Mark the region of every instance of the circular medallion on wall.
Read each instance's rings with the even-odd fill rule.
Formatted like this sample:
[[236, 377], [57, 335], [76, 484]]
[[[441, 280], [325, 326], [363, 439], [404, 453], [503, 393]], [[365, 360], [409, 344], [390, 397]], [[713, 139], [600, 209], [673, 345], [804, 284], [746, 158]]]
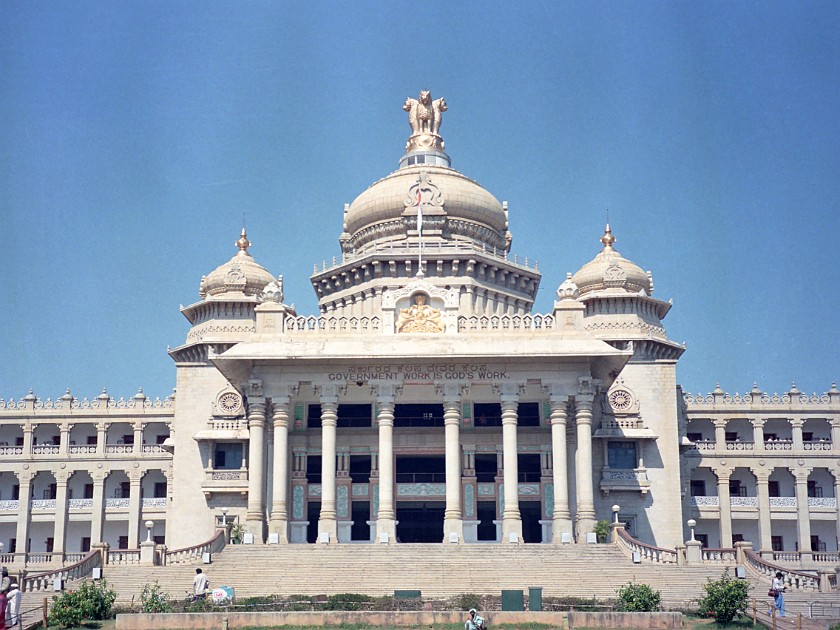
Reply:
[[610, 405], [614, 411], [627, 411], [632, 407], [633, 401], [632, 394], [627, 390], [623, 388], [617, 388], [609, 393], [608, 397]]
[[236, 414], [242, 409], [242, 400], [240, 394], [233, 392], [226, 392], [219, 397], [218, 402], [218, 407], [221, 412], [227, 414]]

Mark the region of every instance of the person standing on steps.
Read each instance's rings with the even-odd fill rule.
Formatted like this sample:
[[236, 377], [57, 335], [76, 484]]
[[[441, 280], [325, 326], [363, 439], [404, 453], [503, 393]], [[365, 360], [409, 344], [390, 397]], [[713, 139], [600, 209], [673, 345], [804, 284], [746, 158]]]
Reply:
[[785, 617], [785, 607], [783, 594], [786, 589], [783, 573], [778, 571], [773, 579], [771, 588], [775, 591], [774, 608], [779, 611], [779, 617]]
[[203, 572], [201, 568], [196, 568], [196, 574], [193, 583], [193, 592], [196, 599], [202, 599], [206, 598], [206, 595], [209, 588], [209, 582], [207, 577]]
[[7, 600], [6, 621], [8, 630], [18, 629], [22, 627], [22, 621], [20, 613], [22, 594], [16, 582], [12, 580], [10, 588], [7, 594]]

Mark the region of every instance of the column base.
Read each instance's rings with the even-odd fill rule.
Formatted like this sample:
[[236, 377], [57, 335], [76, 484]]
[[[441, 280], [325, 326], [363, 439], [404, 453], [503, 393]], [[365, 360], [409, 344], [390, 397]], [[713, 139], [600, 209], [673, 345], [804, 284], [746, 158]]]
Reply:
[[157, 564], [155, 556], [155, 543], [151, 541], [145, 541], [140, 544], [140, 565], [145, 566], [153, 566]]
[[574, 527], [571, 518], [554, 518], [552, 525], [552, 536], [551, 540], [553, 544], [569, 544], [573, 542], [574, 538]]
[[394, 544], [397, 542], [396, 535], [396, 519], [389, 519], [379, 518], [376, 522], [376, 526], [374, 542], [384, 544]]
[[446, 544], [460, 544], [464, 542], [463, 520], [459, 518], [445, 518], [443, 530], [444, 535], [443, 542]]
[[501, 542], [504, 544], [518, 544], [522, 542], [522, 523], [521, 518], [516, 518], [504, 517], [502, 523], [502, 538]]
[[264, 524], [262, 520], [247, 520], [247, 517], [244, 525], [245, 535], [250, 534], [253, 536], [253, 540], [251, 544], [265, 544], [264, 529]]
[[327, 544], [335, 543], [339, 542], [337, 535], [337, 521], [334, 519], [322, 519], [324, 518], [318, 520], [318, 543]]
[[[288, 520], [284, 519], [274, 519], [269, 522], [269, 544], [287, 544], [289, 541], [289, 536], [288, 532], [289, 528]], [[276, 535], [276, 541], [274, 539]]]
[[597, 521], [594, 517], [585, 516], [578, 519], [575, 525], [575, 529], [576, 539], [579, 541], [586, 541], [586, 537], [588, 533], [592, 532]]

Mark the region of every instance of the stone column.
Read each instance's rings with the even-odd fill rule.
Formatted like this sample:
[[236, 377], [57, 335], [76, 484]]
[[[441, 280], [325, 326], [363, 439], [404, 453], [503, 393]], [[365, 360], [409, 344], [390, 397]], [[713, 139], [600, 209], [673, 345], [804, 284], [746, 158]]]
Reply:
[[840, 471], [829, 469], [829, 472], [834, 476], [834, 493], [836, 509], [836, 535], [838, 540], [840, 540]]
[[[318, 525], [319, 542], [337, 542], [336, 493], [336, 434], [338, 403], [338, 396], [326, 394], [320, 396], [321, 406], [322, 440], [322, 497], [321, 508]], [[326, 533], [328, 540], [321, 537]]]
[[97, 433], [97, 437], [96, 454], [99, 456], [104, 456], [106, 448], [107, 436], [107, 431], [110, 425], [110, 423], [101, 422], [96, 425]]
[[715, 449], [718, 451], [726, 451], [726, 442], [725, 431], [727, 424], [727, 419], [715, 419], [713, 422], [715, 430]]
[[552, 518], [552, 540], [555, 544], [562, 542], [562, 533], [573, 534], [573, 525], [569, 508], [567, 450], [567, 438], [566, 433], [568, 396], [551, 394], [550, 399], [550, 415], [552, 446], [553, 491], [554, 508]]
[[249, 438], [248, 461], [248, 497], [245, 528], [246, 532], [252, 534], [254, 538], [254, 543], [260, 544], [264, 542], [265, 498], [264, 460], [266, 413], [266, 403], [261, 390], [261, 384], [254, 386], [252, 382], [253, 395], [248, 396], [248, 416]]
[[463, 543], [463, 518], [461, 506], [461, 486], [462, 482], [461, 467], [460, 429], [461, 419], [461, 388], [457, 385], [447, 385], [443, 387], [444, 403], [445, 449], [446, 483], [446, 505], [444, 519], [444, 543]]
[[374, 516], [376, 520], [376, 542], [396, 543], [396, 526], [394, 500], [394, 476], [393, 433], [395, 398], [392, 388], [379, 386], [376, 390], [378, 437], [378, 476], [379, 500], [378, 511]]
[[63, 555], [65, 552], [65, 539], [68, 508], [67, 502], [69, 473], [65, 471], [53, 473], [56, 481], [56, 500], [55, 517], [53, 537], [53, 552], [57, 560], [63, 560]]
[[25, 457], [29, 457], [32, 455], [33, 435], [34, 428], [37, 426], [29, 422], [25, 422], [21, 427], [23, 431], [23, 452]]
[[69, 441], [70, 432], [74, 425], [67, 423], [59, 425], [60, 435], [60, 445], [59, 449], [62, 456], [67, 456], [69, 453]]
[[[840, 450], [840, 418], [836, 417], [830, 419], [832, 450], [836, 452], [836, 451]], [[837, 498], [840, 500], [840, 497]]]
[[763, 428], [765, 424], [765, 419], [761, 418], [756, 418], [752, 420], [753, 431], [754, 451], [757, 452], [765, 452], [764, 439], [764, 435]]
[[144, 472], [134, 469], [128, 473], [130, 485], [129, 504], [128, 533], [128, 549], [139, 549], [139, 532], [141, 521], [141, 483]]
[[143, 432], [146, 426], [145, 423], [139, 421], [134, 423], [133, 428], [133, 453], [136, 455], [142, 454], [143, 450]]
[[287, 506], [288, 486], [288, 431], [290, 415], [290, 400], [288, 396], [281, 396], [272, 398], [273, 413], [274, 444], [273, 465], [273, 493], [269, 531], [278, 535], [280, 543], [288, 543], [288, 510]]
[[[800, 560], [804, 562], [811, 560], [811, 543], [810, 514], [808, 498], [807, 485], [808, 476], [812, 469], [797, 469], [792, 471], [795, 477], [795, 492], [797, 508], [797, 524], [798, 546], [800, 553]], [[800, 443], [801, 441], [801, 430], [800, 432]]]
[[106, 475], [102, 470], [91, 473], [93, 484], [93, 493], [91, 513], [91, 544], [104, 543], [103, 534], [105, 515], [105, 509], [104, 488]]
[[[19, 485], [19, 495], [16, 536], [18, 553], [28, 552], [28, 543], [31, 512], [31, 483], [35, 473], [28, 471], [22, 471], [17, 473]], [[28, 434], [31, 436], [31, 429]]]
[[[794, 451], [800, 451], [804, 450], [803, 436], [802, 431], [804, 420], [800, 417], [790, 419], [792, 431], [792, 447]], [[809, 545], [808, 549], [810, 549]]]
[[721, 548], [729, 548], [733, 546], [732, 538], [731, 505], [729, 487], [729, 477], [732, 471], [728, 468], [714, 469], [713, 470], [717, 476], [718, 494], [719, 499], [720, 545]]
[[517, 543], [522, 542], [522, 525], [518, 497], [518, 453], [517, 434], [518, 412], [518, 394], [502, 393], [501, 398], [503, 441], [504, 508], [502, 516], [502, 543], [508, 543], [512, 542]]
[[577, 540], [582, 541], [586, 539], [586, 534], [593, 531], [596, 521], [594, 507], [593, 478], [592, 469], [592, 421], [593, 395], [579, 395], [575, 396], [577, 444], [576, 469], [577, 510], [575, 519]]
[[768, 552], [772, 551], [771, 528], [771, 514], [768, 481], [773, 469], [757, 468], [750, 468], [756, 478], [757, 485], [758, 513], [759, 519], [758, 524], [759, 540], [756, 546], [762, 552]]

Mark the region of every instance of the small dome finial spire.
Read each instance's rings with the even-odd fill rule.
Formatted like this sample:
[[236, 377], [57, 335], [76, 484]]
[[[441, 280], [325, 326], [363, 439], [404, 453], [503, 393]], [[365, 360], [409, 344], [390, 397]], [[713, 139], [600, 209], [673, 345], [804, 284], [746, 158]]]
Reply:
[[604, 245], [604, 250], [612, 250], [612, 246], [616, 239], [612, 234], [611, 229], [609, 223], [607, 223], [605, 229], [605, 234], [599, 239]]
[[251, 246], [251, 242], [248, 240], [245, 227], [243, 226], [240, 237], [235, 244], [239, 249], [241, 253], [247, 254], [247, 249]]

